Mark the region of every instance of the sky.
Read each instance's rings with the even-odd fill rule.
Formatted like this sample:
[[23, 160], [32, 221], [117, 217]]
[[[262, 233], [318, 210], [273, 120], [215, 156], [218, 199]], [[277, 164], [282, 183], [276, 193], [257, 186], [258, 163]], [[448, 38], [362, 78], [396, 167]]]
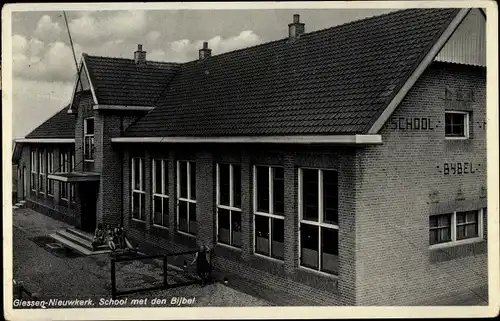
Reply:
[[[66, 11], [68, 22], [78, 62], [83, 52], [92, 55], [132, 58], [138, 44], [143, 44], [143, 50], [147, 51], [147, 60], [181, 62], [185, 62], [197, 59], [197, 53], [203, 41], [208, 41], [213, 55], [288, 37], [288, 25], [292, 20], [293, 14], [300, 14], [300, 20], [305, 23], [306, 32], [311, 32], [367, 17], [386, 13], [393, 10], [327, 9], [271, 9], [247, 10], [155, 10], [133, 11]], [[12, 13], [13, 113], [12, 134], [14, 138], [23, 137], [69, 103], [76, 78], [76, 68], [62, 11], [57, 12], [26, 11]]]

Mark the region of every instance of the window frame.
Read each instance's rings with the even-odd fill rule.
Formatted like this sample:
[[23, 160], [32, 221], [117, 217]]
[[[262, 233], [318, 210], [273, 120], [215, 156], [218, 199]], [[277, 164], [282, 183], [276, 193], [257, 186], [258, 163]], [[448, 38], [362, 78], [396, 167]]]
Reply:
[[[46, 164], [47, 170], [47, 174], [52, 174], [54, 171], [54, 151], [50, 150], [52, 151], [47, 151], [46, 157], [47, 159], [47, 166]], [[53, 197], [54, 195], [54, 180], [49, 178], [47, 180], [47, 195]]]
[[[83, 150], [83, 158], [84, 162], [95, 162], [95, 154], [94, 156], [95, 148], [95, 144], [94, 140], [95, 134], [95, 117], [88, 117], [84, 118], [84, 129]], [[94, 123], [94, 133], [92, 134], [88, 134], [87, 131], [87, 121], [89, 120], [92, 119]], [[90, 158], [86, 158], [87, 156], [87, 138], [91, 140], [91, 153], [92, 157]]]
[[[321, 270], [322, 263], [321, 265], [323, 251], [322, 246], [322, 228], [325, 228], [337, 231], [337, 239], [339, 244], [340, 239], [339, 234], [339, 222], [336, 224], [327, 223], [323, 222], [324, 197], [323, 192], [324, 191], [323, 186], [324, 185], [323, 176], [323, 171], [333, 171], [337, 172], [337, 186], [338, 184], [338, 170], [334, 169], [311, 167], [304, 166], [298, 168], [298, 244], [298, 268], [331, 277], [338, 278], [338, 274], [329, 273]], [[318, 221], [303, 220], [303, 211], [302, 207], [303, 201], [303, 189], [302, 185], [303, 181], [303, 169], [314, 170], [318, 172]], [[318, 231], [318, 270], [301, 264], [302, 250], [302, 236], [301, 225], [302, 223], [317, 227]], [[340, 191], [337, 187], [337, 194], [340, 195]], [[339, 206], [339, 198], [337, 195], [338, 204]], [[338, 243], [337, 253], [339, 249]], [[339, 257], [338, 253], [336, 257]], [[337, 210], [339, 212], [338, 207]]]
[[[252, 215], [253, 233], [253, 244], [252, 253], [257, 256], [283, 263], [284, 263], [284, 259], [277, 258], [272, 256], [272, 219], [278, 219], [283, 220], [283, 225], [285, 225], [284, 219], [285, 215], [274, 214], [274, 185], [273, 187], [274, 171], [275, 168], [280, 168], [284, 170], [284, 166], [280, 165], [271, 165], [255, 164], [253, 167], [253, 211]], [[261, 167], [268, 168], [268, 183], [269, 191], [268, 196], [269, 200], [269, 213], [260, 211], [258, 211], [258, 197], [257, 174], [257, 167]], [[268, 219], [268, 244], [269, 242], [268, 248], [269, 256], [256, 251], [257, 242], [256, 227], [256, 216], [265, 217]], [[283, 245], [285, 242], [283, 239]]]
[[[60, 165], [59, 163], [60, 172], [62, 173], [66, 173], [70, 172], [70, 165], [69, 161], [70, 157], [70, 152], [68, 151], [63, 151], [59, 153], [59, 157]], [[59, 190], [60, 198], [61, 200], [68, 201], [70, 200], [70, 187], [69, 183], [61, 182], [60, 183], [60, 192]], [[63, 189], [66, 192], [64, 193], [63, 194]], [[64, 188], [63, 187], [64, 184]]]
[[[429, 215], [428, 224], [428, 238], [431, 229], [430, 224], [430, 217], [436, 215], [440, 215], [451, 214], [451, 240], [446, 242], [439, 243], [433, 244], [429, 244], [429, 249], [435, 249], [442, 248], [451, 247], [459, 245], [479, 242], [484, 240], [484, 225], [483, 227], [484, 219], [484, 208], [479, 208], [481, 209], [471, 210], [477, 212], [478, 219], [476, 223], [478, 227], [478, 236], [459, 240], [457, 238], [457, 213], [467, 212], [469, 211], [451, 211], [447, 213]], [[430, 243], [430, 238], [428, 242]]]
[[[189, 204], [195, 204], [196, 210], [197, 212], [197, 199], [196, 201], [197, 194], [196, 192], [195, 199], [192, 199], [192, 184], [191, 186], [192, 180], [191, 176], [192, 174], [192, 164], [196, 165], [196, 161], [184, 160], [177, 160], [176, 165], [177, 191], [177, 198], [176, 221], [176, 230], [178, 233], [192, 237], [196, 237], [197, 233], [195, 234], [190, 232], [190, 224], [189, 226], [190, 218], [190, 208]], [[186, 202], [187, 214], [187, 220], [188, 232], [180, 230], [180, 201]], [[187, 183], [186, 190], [187, 188], [186, 194], [187, 193], [186, 197], [181, 197], [181, 188], [180, 165], [181, 162], [185, 162], [187, 167], [186, 174]], [[198, 229], [198, 213], [196, 213], [196, 217], [197, 231]], [[195, 172], [195, 185], [196, 183], [196, 170]]]
[[[165, 209], [163, 207], [164, 201], [166, 198], [169, 202], [169, 195], [170, 191], [166, 192], [166, 185], [168, 190], [168, 180], [170, 176], [168, 172], [168, 168], [169, 160], [164, 158], [152, 158], [152, 173], [151, 177], [152, 181], [152, 198], [151, 196], [152, 204], [152, 225], [160, 228], [169, 229], [169, 221], [164, 222]], [[162, 211], [161, 218], [162, 224], [155, 224], [155, 197], [160, 197], [162, 201]], [[161, 193], [156, 193], [156, 161], [161, 161]], [[167, 182], [164, 182], [165, 178], [165, 171], [167, 175]], [[169, 209], [167, 212], [167, 218], [171, 217], [170, 216]]]
[[[231, 225], [233, 212], [240, 212], [240, 219], [242, 219], [241, 198], [240, 201], [240, 208], [234, 206], [234, 165], [239, 166], [240, 172], [243, 167], [239, 164], [221, 162], [216, 164], [216, 242], [221, 245], [235, 249], [241, 250], [243, 246], [239, 247], [235, 245], [226, 243], [219, 241], [219, 209], [227, 210], [229, 213], [229, 239], [231, 244], [233, 234], [232, 223]], [[220, 165], [229, 165], [229, 205], [220, 204], [220, 182]], [[240, 173], [240, 189], [241, 187], [241, 172]], [[241, 196], [241, 189], [240, 191], [240, 198]], [[240, 234], [241, 232], [241, 225], [240, 227]]]
[[[446, 110], [445, 113], [444, 129], [445, 131], [445, 139], [450, 140], [466, 140], [470, 138], [470, 112], [466, 111]], [[464, 115], [464, 136], [448, 136], [446, 133], [446, 114], [459, 114]]]
[[38, 178], [39, 184], [38, 189], [39, 193], [45, 195], [46, 193], [46, 182], [45, 177], [46, 179], [46, 172], [45, 174], [46, 168], [45, 157], [45, 152], [44, 150], [38, 153]]
[[32, 150], [31, 153], [31, 185], [30, 187], [31, 191], [36, 192], [37, 190], [37, 177], [38, 179], [37, 171], [38, 157], [37, 152], [36, 150]]
[[[144, 165], [145, 157], [131, 157], [131, 196], [130, 203], [131, 207], [130, 208], [132, 220], [140, 222], [146, 222], [146, 210], [144, 205], [144, 214], [142, 211], [142, 202], [141, 204], [142, 196], [140, 195], [144, 195], [144, 203], [145, 201], [145, 197], [146, 191], [145, 193], [144, 178]], [[134, 165], [137, 160], [139, 161], [139, 189], [135, 189], [135, 167]], [[139, 194], [139, 209], [138, 218], [134, 216], [134, 194]]]

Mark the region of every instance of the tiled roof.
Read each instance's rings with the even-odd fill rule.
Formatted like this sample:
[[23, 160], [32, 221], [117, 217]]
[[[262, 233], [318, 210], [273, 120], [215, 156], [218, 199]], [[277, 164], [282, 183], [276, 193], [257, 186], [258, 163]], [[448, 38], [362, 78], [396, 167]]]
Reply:
[[27, 135], [26, 134], [26, 138], [75, 138], [75, 116], [67, 113], [69, 106], [66, 106]]
[[97, 98], [99, 104], [141, 106], [150, 106], [154, 105], [163, 90], [174, 74], [179, 64], [149, 61], [144, 65], [136, 65], [133, 59], [114, 58], [93, 56], [83, 54]]
[[457, 13], [459, 9], [409, 9], [370, 18], [323, 30], [305, 34], [293, 41], [284, 39], [211, 57], [203, 61], [194, 61], [181, 65], [155, 109], [127, 129], [125, 136], [197, 136], [331, 134], [366, 133], [369, 128]]

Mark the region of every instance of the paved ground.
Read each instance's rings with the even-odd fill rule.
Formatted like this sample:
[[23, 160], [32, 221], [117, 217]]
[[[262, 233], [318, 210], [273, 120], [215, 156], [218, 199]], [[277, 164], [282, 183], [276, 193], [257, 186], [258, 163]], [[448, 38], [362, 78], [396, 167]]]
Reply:
[[[13, 271], [14, 279], [22, 281], [28, 290], [35, 293], [40, 300], [61, 299], [92, 299], [97, 308], [101, 299], [111, 299], [110, 264], [109, 254], [73, 257], [59, 257], [36, 244], [31, 240], [33, 237], [47, 235], [61, 228], [67, 228], [66, 224], [52, 219], [28, 209], [19, 209], [14, 211], [13, 218], [14, 225], [13, 232]], [[272, 304], [259, 298], [241, 292], [219, 283], [216, 283], [202, 287], [195, 285], [160, 291], [155, 291], [125, 296], [129, 300], [122, 306], [132, 306], [131, 302], [133, 298], [150, 298], [145, 306], [150, 306], [154, 298], [163, 299], [164, 303], [156, 306], [171, 306], [171, 297], [178, 297], [195, 298], [194, 303], [188, 306], [267, 306]], [[117, 287], [124, 289], [130, 289], [140, 286], [157, 286], [162, 278], [161, 274], [163, 270], [161, 265], [150, 262], [134, 262], [134, 263], [117, 265]]]

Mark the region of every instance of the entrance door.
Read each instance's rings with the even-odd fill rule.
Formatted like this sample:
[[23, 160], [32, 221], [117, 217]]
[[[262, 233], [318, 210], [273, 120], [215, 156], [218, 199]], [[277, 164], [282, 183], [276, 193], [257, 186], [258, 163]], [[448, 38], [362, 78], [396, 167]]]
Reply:
[[96, 182], [82, 182], [79, 187], [80, 191], [81, 207], [81, 229], [90, 233], [94, 233], [96, 226], [96, 212], [98, 185]]

